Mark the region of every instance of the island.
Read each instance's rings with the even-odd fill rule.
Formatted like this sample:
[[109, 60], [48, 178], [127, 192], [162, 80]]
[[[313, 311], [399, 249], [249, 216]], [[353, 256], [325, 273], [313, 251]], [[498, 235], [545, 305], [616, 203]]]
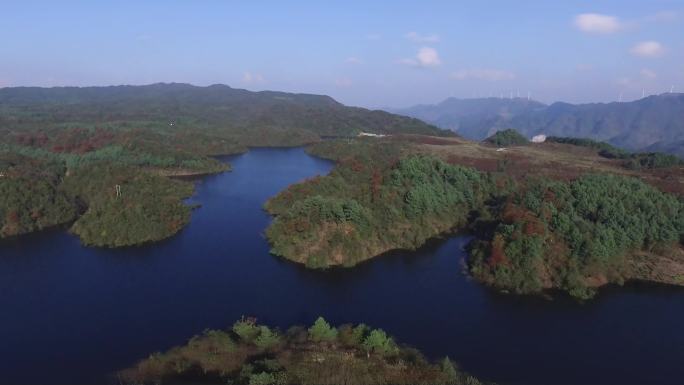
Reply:
[[164, 353], [155, 353], [130, 368], [120, 371], [117, 375], [119, 382], [125, 384], [227, 384], [269, 385], [306, 384], [326, 385], [349, 384], [382, 385], [386, 384], [401, 385], [429, 384], [450, 385], [484, 385], [480, 380], [462, 371], [447, 357], [435, 363], [428, 361], [418, 350], [399, 344], [382, 329], [373, 329], [364, 324], [333, 327], [320, 316], [309, 328], [294, 326], [283, 332], [265, 325], [259, 324], [252, 318], [243, 318], [234, 323], [230, 330], [209, 330], [190, 339], [186, 345], [174, 348]]

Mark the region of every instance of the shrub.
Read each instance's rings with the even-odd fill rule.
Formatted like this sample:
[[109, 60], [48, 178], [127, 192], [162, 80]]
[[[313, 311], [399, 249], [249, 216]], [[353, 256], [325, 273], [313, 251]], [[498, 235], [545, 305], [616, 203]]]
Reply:
[[355, 327], [351, 325], [344, 325], [339, 329], [338, 336], [339, 341], [344, 345], [350, 347], [357, 347], [361, 346], [367, 333], [369, 329], [365, 324], [360, 324]]
[[276, 382], [275, 374], [264, 372], [254, 374], [250, 375], [249, 380], [249, 385], [274, 385]]
[[280, 343], [280, 337], [278, 333], [272, 330], [266, 326], [258, 326], [259, 334], [254, 343], [258, 347], [263, 350], [267, 350], [272, 348]]
[[485, 142], [490, 143], [497, 146], [504, 146], [523, 145], [528, 143], [528, 140], [514, 129], [505, 129], [507, 130], [498, 131], [493, 135], [486, 139], [485, 138]]
[[233, 324], [232, 330], [240, 337], [240, 339], [246, 342], [253, 342], [259, 335], [261, 330], [256, 324], [254, 319], [248, 318], [243, 318]]

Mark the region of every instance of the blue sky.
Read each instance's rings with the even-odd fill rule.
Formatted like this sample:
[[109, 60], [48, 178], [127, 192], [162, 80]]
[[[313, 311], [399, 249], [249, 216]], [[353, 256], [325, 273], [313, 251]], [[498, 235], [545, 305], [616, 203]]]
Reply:
[[684, 91], [684, 0], [536, 1], [246, 1], [235, 0], [63, 1], [3, 0], [0, 4], [0, 86], [35, 86], [141, 84], [160, 82], [185, 82], [201, 85], [221, 83], [240, 88], [328, 94], [347, 104], [374, 107], [433, 103], [450, 96], [464, 97], [519, 94], [544, 101], [587, 102], [636, 99], [642, 95], [665, 92], [674, 84], [676, 91]]

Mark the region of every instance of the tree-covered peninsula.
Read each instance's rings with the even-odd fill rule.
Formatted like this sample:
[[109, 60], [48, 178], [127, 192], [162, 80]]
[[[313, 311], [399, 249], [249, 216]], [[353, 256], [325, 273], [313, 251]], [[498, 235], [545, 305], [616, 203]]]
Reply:
[[[644, 171], [628, 171], [620, 161], [578, 156], [574, 146], [553, 144], [516, 148], [516, 152], [503, 153], [464, 141], [409, 137], [399, 138], [328, 142], [313, 146], [310, 153], [337, 160], [337, 166], [330, 174], [294, 185], [267, 202], [266, 209], [276, 217], [266, 233], [274, 253], [313, 268], [353, 265], [392, 249], [414, 249], [424, 244], [427, 239], [454, 231], [467, 231], [474, 234], [468, 266], [474, 277], [501, 289], [522, 293], [531, 293], [550, 288], [560, 289], [578, 297], [591, 297], [594, 287], [633, 279], [684, 285], [684, 201], [682, 197], [682, 168], [674, 165], [663, 181]], [[559, 150], [578, 157], [560, 157]], [[584, 165], [592, 159], [594, 167], [587, 170]]]
[[195, 384], [296, 385], [336, 385], [340, 384], [393, 385], [482, 385], [481, 381], [460, 370], [448, 357], [434, 363], [427, 360], [419, 351], [399, 344], [382, 329], [373, 329], [363, 324], [333, 327], [320, 316], [309, 328], [295, 326], [283, 331], [257, 323], [255, 319], [244, 318], [235, 322], [230, 330], [207, 330], [201, 335], [191, 338], [186, 345], [174, 348], [166, 352], [153, 354], [133, 367], [122, 371], [117, 376], [121, 383], [134, 385], [155, 384]]

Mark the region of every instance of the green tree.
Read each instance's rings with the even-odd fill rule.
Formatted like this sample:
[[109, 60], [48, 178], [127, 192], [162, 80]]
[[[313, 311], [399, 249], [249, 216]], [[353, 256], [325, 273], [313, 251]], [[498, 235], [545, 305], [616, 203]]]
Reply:
[[311, 339], [315, 342], [330, 342], [335, 340], [338, 334], [338, 332], [336, 328], [330, 326], [330, 324], [322, 317], [318, 317], [314, 323], [308, 330], [309, 335]]
[[363, 343], [363, 347], [366, 352], [371, 353], [376, 353], [382, 355], [388, 355], [397, 352], [397, 347], [392, 338], [388, 336], [382, 329], [373, 329], [370, 333], [366, 338]]
[[449, 358], [445, 357], [441, 363], [441, 368], [442, 372], [445, 376], [448, 384], [455, 384], [458, 379], [458, 373], [455, 367]]

